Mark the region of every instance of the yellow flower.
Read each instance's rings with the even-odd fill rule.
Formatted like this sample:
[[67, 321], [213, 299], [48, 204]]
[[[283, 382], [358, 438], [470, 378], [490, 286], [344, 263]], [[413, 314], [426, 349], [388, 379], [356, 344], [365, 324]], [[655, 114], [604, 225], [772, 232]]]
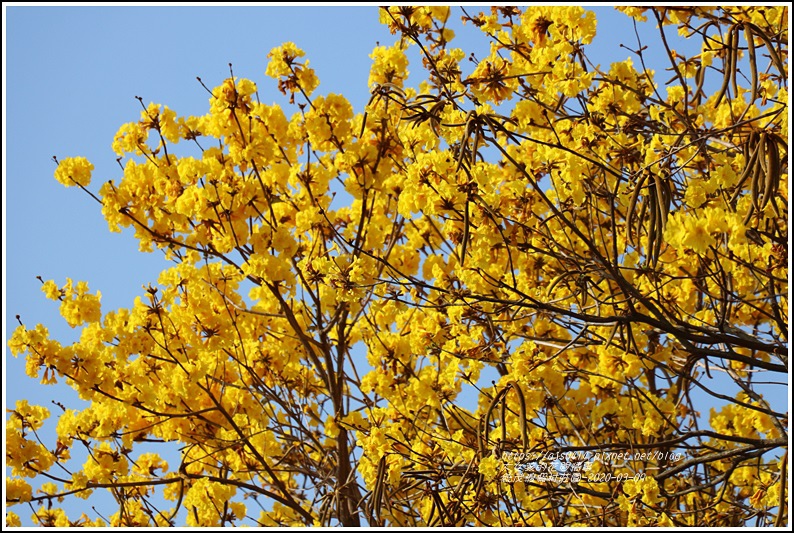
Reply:
[[511, 64], [502, 58], [496, 57], [491, 57], [480, 62], [475, 69], [467, 81], [471, 86], [472, 90], [479, 98], [497, 103], [497, 104], [506, 99], [510, 99], [513, 91], [518, 87], [518, 79], [511, 76]]
[[685, 215], [678, 214], [670, 219], [665, 230], [665, 237], [668, 242], [675, 247], [680, 248], [686, 248], [691, 250], [698, 254], [704, 254], [716, 241], [712, 235], [708, 221], [705, 217], [699, 217], [693, 214]]
[[101, 293], [92, 294], [88, 293], [88, 286], [86, 282], [82, 281], [78, 282], [77, 287], [74, 287], [71, 279], [67, 279], [67, 283], [62, 289], [64, 298], [61, 303], [60, 312], [63, 317], [72, 328], [87, 323], [96, 322], [101, 319]]
[[280, 46], [272, 49], [267, 55], [271, 60], [268, 64], [266, 72], [267, 75], [276, 78], [290, 75], [292, 72], [290, 68], [297, 58], [305, 56], [305, 52], [297, 47], [294, 42], [286, 42]]
[[55, 177], [58, 182], [68, 187], [79, 185], [84, 187], [89, 185], [91, 178], [91, 173], [95, 167], [84, 157], [74, 157], [72, 158], [67, 158], [59, 162], [58, 166], [55, 172]]
[[407, 67], [408, 65], [408, 58], [399, 42], [390, 47], [379, 46], [375, 48], [370, 56], [373, 60], [369, 78], [369, 85], [391, 83], [401, 88], [408, 75]]
[[9, 505], [13, 505], [17, 503], [22, 503], [29, 502], [32, 496], [32, 488], [27, 482], [19, 478], [14, 478], [6, 477], [6, 501]]
[[21, 520], [17, 514], [9, 511], [7, 511], [6, 516], [6, 527], [21, 527]]
[[308, 67], [308, 60], [302, 63], [295, 61], [306, 53], [290, 41], [271, 50], [268, 55], [270, 59], [265, 74], [279, 80], [279, 89], [284, 93], [294, 93], [301, 90], [309, 97], [320, 83], [313, 70]]
[[61, 295], [60, 289], [57, 286], [54, 281], [49, 280], [42, 285], [42, 290], [48, 299], [57, 300]]
[[490, 480], [494, 479], [497, 475], [501, 466], [501, 462], [492, 455], [481, 460], [478, 467], [478, 472], [484, 476], [485, 476], [486, 480]]
[[641, 7], [618, 6], [616, 9], [633, 18], [638, 21], [643, 22], [647, 21], [647, 16], [643, 14], [647, 8]]
[[29, 428], [35, 430], [42, 428], [43, 423], [50, 415], [49, 409], [36, 405], [29, 405], [28, 400], [17, 400], [11, 421], [9, 419], [9, 424], [18, 419], [19, 424], [14, 423], [15, 427]]

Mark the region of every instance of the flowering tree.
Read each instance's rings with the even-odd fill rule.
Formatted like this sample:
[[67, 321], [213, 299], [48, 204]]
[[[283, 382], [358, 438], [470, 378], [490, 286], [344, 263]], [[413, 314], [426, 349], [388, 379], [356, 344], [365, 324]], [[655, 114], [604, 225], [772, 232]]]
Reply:
[[[12, 353], [27, 356], [27, 373], [49, 384], [64, 381], [91, 405], [81, 411], [60, 406], [55, 444], [37, 438], [49, 410], [19, 401], [7, 419], [7, 504], [28, 504], [40, 525], [99, 524], [86, 516], [68, 518], [57, 502], [108, 489], [118, 504], [106, 512], [110, 525], [465, 525], [786, 525], [787, 417], [775, 395], [785, 396], [788, 361], [788, 177], [787, 8], [621, 8], [628, 16], [657, 26], [629, 49], [630, 59], [601, 68], [586, 56], [597, 27], [594, 15], [576, 7], [494, 8], [490, 14], [461, 13], [490, 43], [490, 54], [468, 67], [466, 51], [454, 47], [448, 7], [395, 7], [379, 11], [397, 41], [372, 51], [371, 98], [361, 114], [341, 95], [313, 96], [319, 80], [292, 42], [270, 51], [267, 73], [289, 99], [291, 112], [260, 103], [254, 82], [232, 76], [212, 90], [207, 115], [180, 117], [164, 105], [144, 105], [140, 120], [123, 125], [113, 142], [124, 176], [89, 192], [92, 165], [82, 157], [60, 160], [55, 177], [66, 186], [78, 186], [96, 198], [112, 231], [133, 226], [142, 251], [162, 250], [173, 263], [129, 308], [103, 312], [86, 283], [43, 281], [43, 290], [81, 335], [78, 343], [62, 345], [42, 326], [18, 326], [9, 343]], [[410, 48], [417, 50], [427, 77], [415, 88], [406, 85]], [[646, 66], [647, 46], [658, 46], [669, 63], [665, 74]], [[702, 43], [701, 52], [686, 58], [673, 48], [677, 38]], [[460, 406], [463, 395], [477, 395], [476, 409]], [[77, 448], [87, 456], [82, 465], [69, 460]], [[36, 492], [25, 478], [47, 481]]]

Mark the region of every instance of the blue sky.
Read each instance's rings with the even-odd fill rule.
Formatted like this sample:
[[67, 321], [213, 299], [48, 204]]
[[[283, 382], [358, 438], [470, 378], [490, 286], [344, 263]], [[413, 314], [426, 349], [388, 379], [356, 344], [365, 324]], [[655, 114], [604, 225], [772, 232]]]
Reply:
[[[17, 325], [16, 314], [29, 328], [43, 322], [55, 338], [65, 343], [75, 339], [80, 330], [71, 330], [59, 316], [57, 303], [44, 299], [37, 276], [63, 284], [67, 277], [88, 282], [92, 291], [101, 290], [103, 311], [129, 306], [167, 264], [160, 253], [140, 254], [131, 233], [110, 233], [95, 201], [77, 189], [66, 189], [55, 181], [53, 157], [86, 156], [95, 166], [93, 192], [107, 179], [118, 180], [122, 174], [110, 145], [119, 125], [139, 119], [140, 105], [135, 97], [168, 105], [180, 115], [203, 114], [208, 110], [208, 95], [195, 79], [199, 75], [209, 88], [219, 85], [228, 75], [231, 61], [235, 75], [256, 81], [263, 102], [283, 104], [288, 115], [293, 111], [272, 80], [264, 75], [269, 50], [285, 41], [293, 41], [303, 49], [322, 82], [315, 94], [344, 93], [359, 113], [368, 99], [369, 54], [377, 42], [390, 46], [395, 39], [378, 21], [377, 7], [44, 7], [4, 6], [4, 95], [3, 222], [4, 270], [3, 283], [4, 339], [8, 339]], [[599, 36], [587, 55], [603, 66], [631, 55], [618, 44], [637, 44], [629, 18], [605, 8], [598, 10]], [[24, 360], [11, 358], [6, 347], [4, 403], [11, 408], [20, 397], [51, 407], [51, 401], [74, 402], [76, 397], [63, 387], [45, 387], [24, 376]], [[469, 51], [463, 33], [455, 44]], [[28, 509], [15, 508], [24, 521], [29, 514]], [[459, 10], [452, 14], [459, 21]]]

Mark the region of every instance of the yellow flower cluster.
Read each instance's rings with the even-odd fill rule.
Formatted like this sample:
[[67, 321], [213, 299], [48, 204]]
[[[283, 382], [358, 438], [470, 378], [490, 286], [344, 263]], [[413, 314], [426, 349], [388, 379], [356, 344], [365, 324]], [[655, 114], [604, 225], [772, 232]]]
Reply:
[[309, 61], [301, 63], [295, 60], [304, 56], [305, 52], [290, 41], [269, 51], [268, 57], [270, 61], [267, 66], [266, 74], [279, 80], [279, 88], [286, 94], [287, 92], [294, 93], [300, 91], [308, 98], [318, 86], [319, 81], [315, 74], [314, 70], [308, 67]]
[[60, 313], [72, 328], [88, 323], [95, 322], [101, 320], [101, 291], [94, 294], [89, 293], [88, 283], [80, 281], [75, 285], [72, 280], [67, 278], [66, 284], [59, 289], [53, 280], [49, 280], [43, 284], [42, 290], [49, 299], [61, 301]]
[[55, 175], [56, 180], [67, 187], [71, 187], [76, 185], [85, 187], [89, 185], [91, 180], [91, 174], [95, 166], [84, 157], [71, 157], [60, 161], [56, 170]]

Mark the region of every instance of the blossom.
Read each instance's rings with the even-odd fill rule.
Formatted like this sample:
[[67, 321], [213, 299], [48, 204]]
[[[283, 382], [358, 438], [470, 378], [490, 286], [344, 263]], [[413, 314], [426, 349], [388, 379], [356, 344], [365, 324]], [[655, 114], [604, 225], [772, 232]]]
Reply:
[[55, 172], [55, 177], [58, 182], [68, 187], [77, 185], [85, 187], [89, 185], [91, 178], [91, 173], [95, 166], [84, 157], [70, 157], [60, 161]]

